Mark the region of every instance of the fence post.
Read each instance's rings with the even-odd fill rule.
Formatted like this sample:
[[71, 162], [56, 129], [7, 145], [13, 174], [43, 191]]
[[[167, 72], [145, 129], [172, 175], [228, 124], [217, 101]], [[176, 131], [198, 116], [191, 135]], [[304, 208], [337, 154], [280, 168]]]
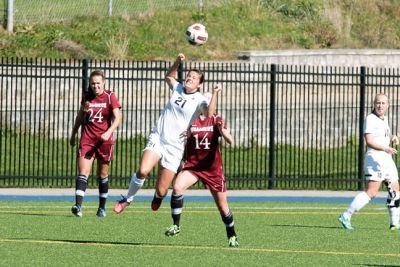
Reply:
[[360, 69], [360, 95], [359, 126], [359, 139], [358, 160], [358, 181], [357, 186], [359, 191], [363, 189], [363, 182], [364, 156], [364, 139], [363, 134], [364, 128], [365, 106], [365, 102], [366, 80], [366, 69], [363, 65]]
[[110, 0], [108, 2], [108, 16], [111, 17], [113, 12], [112, 9], [113, 11], [113, 2], [114, 1]]
[[87, 59], [83, 59], [82, 64], [82, 90], [83, 96], [88, 90], [88, 61]]
[[274, 173], [275, 161], [274, 163], [275, 155], [275, 146], [274, 148], [275, 142], [275, 104], [276, 82], [276, 64], [271, 64], [270, 83], [270, 122], [269, 126], [270, 130], [269, 135], [269, 170], [268, 185], [268, 189], [273, 189], [274, 187], [275, 174]]
[[11, 33], [13, 32], [14, 22], [14, 0], [8, 0], [7, 3], [7, 31]]

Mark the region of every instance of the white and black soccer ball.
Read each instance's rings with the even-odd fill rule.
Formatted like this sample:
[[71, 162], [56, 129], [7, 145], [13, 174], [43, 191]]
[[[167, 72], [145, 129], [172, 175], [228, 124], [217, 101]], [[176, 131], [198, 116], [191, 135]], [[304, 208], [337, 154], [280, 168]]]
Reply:
[[188, 42], [192, 45], [202, 45], [206, 43], [208, 39], [208, 33], [205, 26], [199, 23], [196, 23], [189, 26], [186, 31], [185, 36]]

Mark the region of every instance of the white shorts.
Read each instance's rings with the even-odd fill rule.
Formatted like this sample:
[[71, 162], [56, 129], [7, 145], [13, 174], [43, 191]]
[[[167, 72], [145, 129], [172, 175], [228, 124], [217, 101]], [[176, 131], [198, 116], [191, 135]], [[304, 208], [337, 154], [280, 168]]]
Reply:
[[399, 180], [397, 168], [392, 158], [389, 158], [385, 160], [381, 160], [377, 161], [373, 156], [367, 155], [365, 159], [365, 176], [367, 181], [371, 180], [372, 181], [377, 181], [381, 182], [386, 181], [394, 182]]
[[183, 150], [181, 151], [170, 145], [161, 142], [160, 138], [158, 133], [152, 132], [149, 137], [146, 146], [143, 150], [151, 150], [157, 153], [160, 158], [160, 162], [161, 166], [176, 173], [181, 164], [181, 162], [183, 155]]

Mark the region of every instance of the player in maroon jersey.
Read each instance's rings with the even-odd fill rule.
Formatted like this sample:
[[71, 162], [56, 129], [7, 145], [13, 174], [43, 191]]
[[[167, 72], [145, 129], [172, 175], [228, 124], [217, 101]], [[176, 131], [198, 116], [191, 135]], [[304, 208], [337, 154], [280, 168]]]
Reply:
[[103, 72], [99, 70], [95, 70], [90, 75], [88, 92], [84, 95], [81, 106], [76, 118], [70, 139], [70, 144], [74, 147], [78, 129], [82, 124], [81, 136], [79, 145], [77, 162], [79, 174], [76, 178], [75, 202], [71, 210], [74, 215], [82, 217], [82, 204], [86, 189], [88, 177], [90, 173], [92, 164], [95, 158], [97, 159], [97, 168], [99, 195], [99, 207], [96, 215], [102, 217], [106, 217], [105, 206], [108, 195], [108, 176], [110, 161], [113, 160], [113, 153], [114, 139], [113, 132], [119, 126], [122, 117], [120, 111], [121, 106], [114, 92], [105, 89], [105, 77]]
[[[187, 133], [187, 140], [184, 165], [175, 182], [171, 198], [171, 213], [173, 221], [173, 225], [166, 230], [165, 234], [168, 236], [173, 236], [180, 233], [180, 218], [182, 211], [185, 190], [201, 179], [206, 188], [210, 190], [221, 215], [222, 220], [226, 226], [226, 230], [229, 242], [229, 246], [234, 247], [239, 246], [234, 227], [234, 219], [228, 205], [224, 174], [222, 162], [222, 158], [219, 146], [219, 137], [221, 137], [229, 144], [233, 144], [233, 139], [226, 126], [221, 116], [214, 114], [208, 114], [207, 109], [207, 103], [204, 103], [201, 108], [201, 113], [190, 126]], [[214, 94], [213, 101], [210, 105], [216, 105], [216, 94]], [[213, 89], [218, 92], [222, 90], [219, 85]]]

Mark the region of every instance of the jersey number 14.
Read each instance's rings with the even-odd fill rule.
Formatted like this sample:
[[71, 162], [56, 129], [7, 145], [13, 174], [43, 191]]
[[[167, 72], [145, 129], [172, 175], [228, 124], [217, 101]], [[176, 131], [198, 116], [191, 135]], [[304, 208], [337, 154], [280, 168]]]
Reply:
[[[203, 138], [199, 141], [199, 137], [198, 134], [193, 135], [195, 139], [196, 143], [196, 149], [210, 149], [210, 143], [208, 139], [208, 133], [206, 133]], [[203, 147], [200, 147], [201, 146]]]

